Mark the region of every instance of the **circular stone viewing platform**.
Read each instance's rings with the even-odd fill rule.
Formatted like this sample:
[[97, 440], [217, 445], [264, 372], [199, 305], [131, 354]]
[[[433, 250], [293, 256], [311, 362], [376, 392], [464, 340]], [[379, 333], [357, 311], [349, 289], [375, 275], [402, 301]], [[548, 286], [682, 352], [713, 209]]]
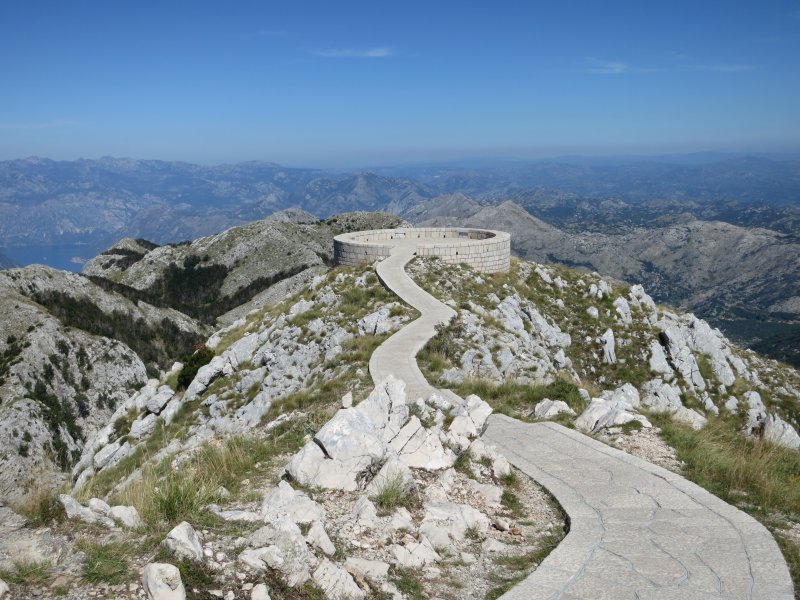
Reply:
[[414, 256], [437, 256], [445, 262], [453, 264], [466, 264], [480, 272], [504, 272], [510, 269], [510, 234], [506, 232], [471, 228], [400, 228], [392, 229], [371, 230], [340, 234], [334, 238], [334, 258], [337, 265], [355, 266], [388, 257], [394, 248], [403, 248], [414, 247]]

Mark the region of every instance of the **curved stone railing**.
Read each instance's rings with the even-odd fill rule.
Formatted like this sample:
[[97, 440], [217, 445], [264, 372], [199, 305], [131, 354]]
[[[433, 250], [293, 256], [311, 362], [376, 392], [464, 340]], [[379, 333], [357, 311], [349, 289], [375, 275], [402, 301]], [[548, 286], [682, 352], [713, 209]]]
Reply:
[[437, 256], [447, 263], [456, 264], [464, 263], [481, 272], [502, 272], [510, 269], [510, 234], [505, 232], [470, 228], [399, 228], [394, 229], [371, 230], [340, 234], [334, 238], [334, 256], [336, 264], [353, 266], [389, 257], [392, 248], [398, 246], [414, 246], [414, 255], [419, 256]]

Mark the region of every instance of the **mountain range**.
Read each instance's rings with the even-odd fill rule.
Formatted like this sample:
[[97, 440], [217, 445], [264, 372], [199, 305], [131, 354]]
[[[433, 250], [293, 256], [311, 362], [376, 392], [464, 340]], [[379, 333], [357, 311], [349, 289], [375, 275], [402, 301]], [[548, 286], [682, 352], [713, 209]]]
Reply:
[[[800, 293], [798, 289], [798, 234], [800, 222], [800, 161], [750, 157], [709, 157], [686, 160], [589, 162], [573, 159], [545, 162], [505, 162], [489, 165], [423, 165], [350, 172], [285, 167], [272, 163], [252, 162], [233, 165], [205, 166], [175, 162], [106, 158], [95, 160], [57, 161], [37, 158], [0, 162], [0, 248], [77, 242], [85, 245], [74, 251], [85, 260], [122, 239], [144, 239], [161, 246], [208, 235], [276, 213], [291, 220], [302, 214], [308, 222], [347, 210], [385, 210], [415, 223], [471, 224], [511, 230], [515, 252], [526, 258], [578, 266], [630, 282], [644, 282], [658, 301], [689, 309], [714, 322], [734, 339], [795, 365], [800, 359]], [[291, 206], [307, 212], [284, 213]]]

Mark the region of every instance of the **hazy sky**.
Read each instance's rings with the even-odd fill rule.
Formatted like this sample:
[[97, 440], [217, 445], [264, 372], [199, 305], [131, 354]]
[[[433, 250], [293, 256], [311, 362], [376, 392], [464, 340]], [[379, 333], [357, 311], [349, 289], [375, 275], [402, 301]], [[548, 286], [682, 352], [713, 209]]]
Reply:
[[525, 157], [574, 153], [650, 153], [704, 150], [797, 151], [800, 147], [800, 4], [795, 0], [596, 1], [446, 2], [441, 0], [382, 2], [224, 2], [28, 1], [4, 3], [0, 25], [0, 159], [36, 155], [67, 159], [106, 155], [172, 159], [211, 163], [259, 159], [289, 164], [348, 165], [481, 156]]

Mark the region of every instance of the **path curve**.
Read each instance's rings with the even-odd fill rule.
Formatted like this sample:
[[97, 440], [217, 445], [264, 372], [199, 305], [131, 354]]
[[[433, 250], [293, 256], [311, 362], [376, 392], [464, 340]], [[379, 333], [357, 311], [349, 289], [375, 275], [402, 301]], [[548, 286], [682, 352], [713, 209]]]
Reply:
[[[709, 599], [788, 600], [795, 597], [787, 566], [773, 537], [759, 522], [682, 477], [554, 423], [524, 423], [502, 415], [492, 415], [483, 438], [497, 446], [509, 461], [552, 493], [569, 516], [570, 530], [564, 539], [529, 577], [502, 596], [502, 600], [559, 599], [705, 600]], [[369, 370], [376, 384], [390, 374], [406, 381], [409, 398], [425, 397], [434, 392], [450, 395], [451, 391], [434, 389], [424, 378], [416, 363], [415, 355], [435, 333], [435, 325], [448, 322], [457, 313], [417, 286], [406, 273], [404, 267], [414, 256], [415, 246], [411, 240], [386, 240], [392, 253], [375, 267], [381, 282], [422, 315], [386, 340], [372, 355]]]

